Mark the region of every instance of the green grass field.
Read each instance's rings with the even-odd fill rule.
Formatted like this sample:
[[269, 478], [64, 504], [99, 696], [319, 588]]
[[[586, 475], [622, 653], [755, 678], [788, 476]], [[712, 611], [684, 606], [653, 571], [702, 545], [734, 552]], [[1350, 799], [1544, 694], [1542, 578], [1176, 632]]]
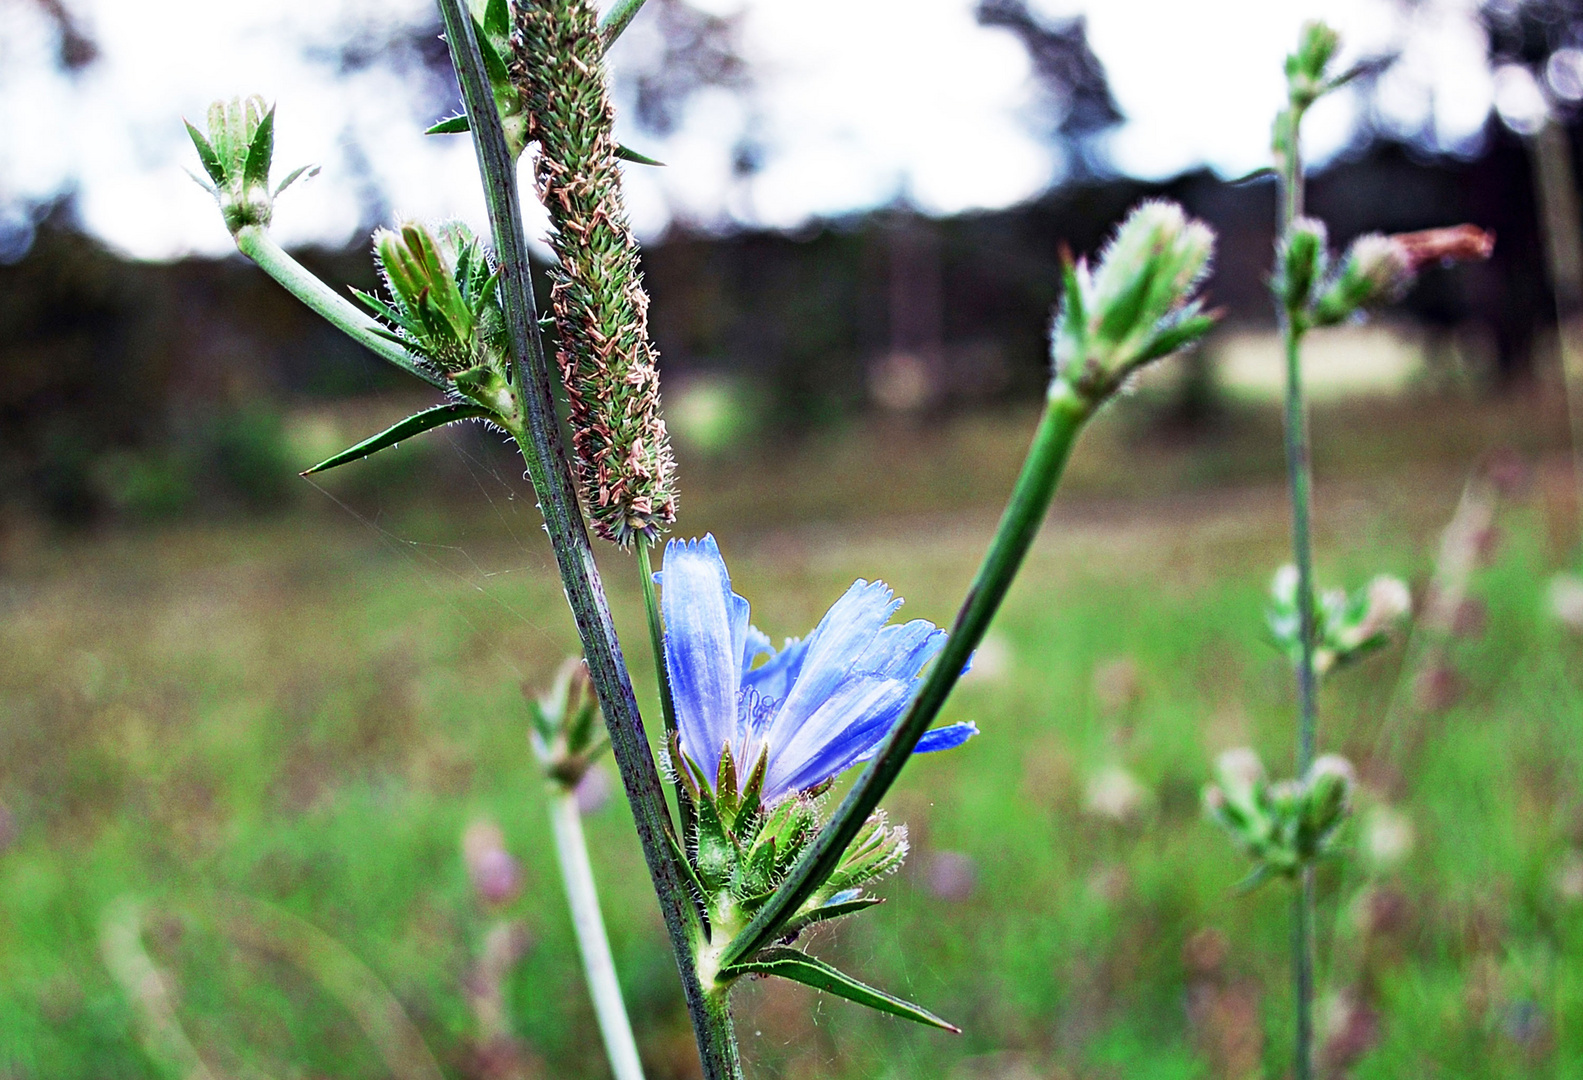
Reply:
[[[14, 530], [0, 572], [0, 792], [13, 835], [0, 855], [0, 1077], [46, 1080], [171, 1076], [343, 1078], [398, 1076], [421, 1052], [392, 1043], [389, 993], [448, 1076], [606, 1076], [563, 905], [519, 687], [541, 687], [576, 642], [529, 497], [480, 464], [471, 489], [431, 506], [317, 503], [293, 515], [70, 536]], [[961, 1037], [925, 1030], [783, 982], [757, 982], [737, 992], [740, 1037], [752, 1077], [1157, 1078], [1284, 1076], [1289, 1052], [1288, 887], [1233, 894], [1246, 864], [1200, 816], [1199, 793], [1218, 750], [1252, 743], [1279, 772], [1291, 753], [1292, 679], [1262, 631], [1263, 592], [1288, 543], [1277, 447], [1251, 452], [1129, 448], [1119, 420], [1083, 449], [1064, 497], [946, 719], [976, 719], [983, 734], [959, 752], [916, 761], [885, 804], [914, 839], [908, 867], [880, 886], [889, 903], [812, 942], [813, 951], [962, 1025]], [[1583, 1077], [1583, 644], [1548, 618], [1544, 588], [1570, 537], [1568, 477], [1557, 459], [1524, 499], [1502, 505], [1499, 545], [1472, 582], [1486, 616], [1449, 646], [1461, 694], [1447, 709], [1419, 710], [1410, 687], [1424, 650], [1400, 643], [1334, 679], [1322, 701], [1323, 745], [1353, 757], [1366, 781], [1347, 861], [1322, 874], [1323, 1015], [1333, 1065], [1359, 1078]], [[906, 614], [947, 623], [986, 540], [1026, 425], [975, 420], [906, 460], [851, 439], [799, 456], [794, 480], [720, 460], [694, 469], [681, 535], [714, 529], [759, 625], [774, 636], [804, 632], [853, 577], [884, 577], [908, 600]], [[1387, 570], [1423, 588], [1468, 467], [1501, 423], [1395, 425], [1320, 416], [1320, 571], [1324, 583], [1354, 585]], [[586, 820], [618, 963], [651, 1077], [688, 1077], [697, 1069], [671, 962], [627, 812], [616, 797]], [[491, 926], [520, 919], [532, 941], [502, 989], [515, 1052], [480, 1052], [475, 967]], [[463, 829], [484, 817], [499, 824], [527, 879], [519, 899], [497, 912], [475, 900], [460, 851]], [[348, 989], [345, 958], [322, 940], [292, 952], [226, 902], [238, 894], [318, 928], [372, 970], [383, 990]], [[656, 712], [632, 561], [600, 553], [647, 714]], [[123, 987], [105, 961], [126, 965], [127, 900], [145, 904], [135, 937], [154, 966]]]

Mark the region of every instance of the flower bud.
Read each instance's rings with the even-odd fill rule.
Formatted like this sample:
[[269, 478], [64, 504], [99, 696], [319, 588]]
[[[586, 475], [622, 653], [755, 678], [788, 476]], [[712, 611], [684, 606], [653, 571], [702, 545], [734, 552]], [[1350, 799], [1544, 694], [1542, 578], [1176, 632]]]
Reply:
[[502, 411], [510, 406], [499, 398], [510, 382], [509, 344], [496, 290], [496, 277], [482, 245], [465, 224], [451, 221], [434, 231], [419, 223], [407, 222], [397, 230], [380, 229], [373, 238], [375, 260], [391, 299], [388, 303], [359, 292], [360, 299], [394, 326], [392, 335], [437, 372], [452, 380], [462, 392]]
[[1289, 99], [1295, 107], [1306, 108], [1327, 90], [1327, 67], [1340, 46], [1339, 33], [1321, 21], [1309, 21], [1301, 29], [1297, 51], [1287, 57], [1285, 68], [1288, 82]]
[[1393, 238], [1377, 234], [1370, 234], [1358, 238], [1351, 245], [1338, 272], [1331, 277], [1312, 307], [1312, 323], [1318, 326], [1334, 325], [1368, 308], [1380, 306], [1399, 299], [1414, 280], [1413, 264], [1407, 249]]
[[1352, 764], [1339, 755], [1326, 754], [1314, 762], [1303, 785], [1302, 810], [1304, 832], [1315, 846], [1315, 850], [1304, 854], [1317, 853], [1318, 847], [1324, 843], [1350, 811], [1353, 791], [1356, 784], [1356, 776]]
[[1301, 312], [1309, 306], [1316, 285], [1324, 276], [1327, 264], [1327, 231], [1323, 222], [1310, 218], [1298, 218], [1293, 224], [1285, 240], [1279, 261], [1280, 271], [1276, 284], [1277, 292], [1289, 313]]
[[566, 790], [575, 789], [595, 760], [609, 745], [597, 696], [586, 665], [580, 657], [571, 657], [563, 663], [549, 691], [537, 698], [529, 698], [530, 741], [548, 776]]
[[1085, 262], [1067, 265], [1064, 294], [1050, 333], [1054, 375], [1095, 406], [1111, 395], [1141, 365], [1192, 345], [1212, 327], [1217, 316], [1204, 312], [1194, 293], [1209, 268], [1215, 236], [1205, 224], [1188, 218], [1178, 205], [1161, 200], [1142, 203], [1123, 223], [1091, 276]]
[[228, 230], [234, 235], [249, 226], [264, 227], [271, 223], [273, 199], [299, 177], [317, 172], [303, 167], [294, 171], [272, 191], [269, 184], [272, 161], [274, 109], [255, 94], [247, 98], [212, 102], [207, 114], [207, 137], [190, 123], [186, 125], [210, 182], [198, 181], [217, 198]]

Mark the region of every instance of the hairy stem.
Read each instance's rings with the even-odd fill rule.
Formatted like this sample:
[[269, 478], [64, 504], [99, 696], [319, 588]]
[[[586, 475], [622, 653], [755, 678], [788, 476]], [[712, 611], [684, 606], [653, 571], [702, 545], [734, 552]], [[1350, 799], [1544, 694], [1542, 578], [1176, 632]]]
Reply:
[[844, 852], [897, 777], [920, 739], [936, 718], [1004, 598], [1044, 520], [1076, 436], [1094, 409], [1092, 404], [1059, 378], [1052, 384], [1041, 421], [995, 535], [951, 629], [947, 644], [933, 662], [922, 688], [827, 825], [752, 923], [730, 943], [720, 960], [722, 968], [750, 956], [774, 940], [782, 925], [834, 870]]
[[380, 332], [380, 324], [310, 272], [277, 245], [262, 226], [251, 225], [240, 228], [235, 237], [238, 249], [281, 285], [319, 315], [383, 359], [440, 389], [448, 389], [445, 381], [416, 363], [406, 350]]
[[672, 828], [655, 763], [645, 734], [576, 495], [554, 405], [551, 377], [541, 342], [519, 200], [515, 163], [508, 147], [464, 0], [438, 0], [472, 128], [499, 265], [501, 297], [518, 364], [525, 418], [511, 424], [511, 433], [521, 448], [542, 509], [564, 587], [606, 721], [613, 750], [674, 953], [701, 1056], [704, 1080], [738, 1080], [740, 1071], [729, 1013], [710, 1005], [699, 982], [694, 961], [694, 907], [674, 864], [667, 833]]
[[571, 790], [551, 782], [550, 808], [555, 844], [585, 974], [614, 1080], [643, 1080], [642, 1067], [617, 977], [593, 876], [575, 795]]
[[[1298, 717], [1296, 772], [1299, 778], [1307, 773], [1314, 760], [1317, 735], [1316, 679], [1314, 666], [1315, 626], [1311, 524], [1312, 482], [1307, 410], [1302, 387], [1301, 346], [1303, 327], [1284, 301], [1278, 307], [1286, 364], [1284, 439], [1292, 513], [1292, 544], [1298, 575], [1297, 593], [1300, 643], [1297, 670]], [[1314, 920], [1314, 867], [1304, 866], [1295, 905], [1292, 941], [1296, 1021], [1295, 1080], [1313, 1079]], [[1281, 158], [1278, 233], [1278, 249], [1282, 249], [1295, 221], [1303, 212], [1304, 176], [1300, 150], [1300, 128], [1303, 112], [1296, 104], [1290, 106], [1287, 150]]]

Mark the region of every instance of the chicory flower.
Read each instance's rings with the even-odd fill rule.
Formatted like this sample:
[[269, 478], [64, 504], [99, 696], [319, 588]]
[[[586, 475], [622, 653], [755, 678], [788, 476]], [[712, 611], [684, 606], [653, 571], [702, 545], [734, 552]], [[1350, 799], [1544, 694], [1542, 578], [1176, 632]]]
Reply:
[[[728, 572], [713, 536], [667, 543], [661, 574], [666, 659], [676, 711], [681, 749], [706, 778], [716, 778], [724, 749], [729, 749], [739, 783], [744, 783], [762, 756], [766, 759], [761, 799], [765, 805], [817, 787], [875, 753], [911, 701], [919, 673], [944, 645], [947, 634], [924, 619], [891, 626], [890, 620], [902, 603], [883, 582], [856, 581], [804, 639], [788, 639], [779, 651], [749, 620], [749, 602], [732, 591]], [[920, 741], [916, 753], [957, 747], [977, 732], [974, 723], [957, 723], [933, 729]]]

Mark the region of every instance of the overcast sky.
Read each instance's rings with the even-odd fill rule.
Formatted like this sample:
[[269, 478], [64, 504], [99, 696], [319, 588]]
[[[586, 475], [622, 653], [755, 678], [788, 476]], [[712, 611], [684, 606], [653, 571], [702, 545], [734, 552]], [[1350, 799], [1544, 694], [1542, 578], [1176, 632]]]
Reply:
[[[350, 36], [393, 20], [418, 25], [430, 16], [431, 0], [65, 0], [102, 51], [74, 81], [53, 69], [54, 33], [31, 0], [0, 0], [0, 258], [17, 245], [16, 206], [73, 188], [85, 226], [123, 252], [148, 259], [223, 252], [231, 246], [212, 201], [182, 173], [198, 164], [179, 120], [200, 118], [211, 98], [256, 92], [278, 103], [276, 170], [319, 162], [324, 173], [281, 199], [274, 228], [283, 243], [347, 243], [371, 209], [399, 216], [484, 218], [472, 152], [466, 137], [424, 137], [422, 124], [437, 118], [435, 88], [376, 64], [346, 76], [323, 57]], [[712, 91], [695, 99], [679, 129], [666, 140], [628, 131], [628, 140], [669, 167], [629, 169], [629, 205], [640, 232], [654, 236], [678, 215], [705, 224], [741, 220], [783, 227], [905, 196], [929, 213], [1004, 206], [1034, 195], [1050, 183], [1060, 167], [1031, 124], [1034, 93], [1024, 52], [1008, 33], [975, 25], [972, 0], [693, 0], [697, 7], [743, 17], [741, 43], [756, 85], [750, 99]], [[1423, 0], [1411, 8], [1390, 0], [1039, 0], [1047, 15], [1087, 14], [1089, 38], [1127, 121], [1109, 137], [1105, 150], [1114, 166], [1136, 175], [1161, 178], [1204, 163], [1230, 176], [1265, 163], [1271, 117], [1282, 96], [1280, 62], [1304, 19], [1321, 15], [1344, 32], [1349, 56], [1401, 50], [1404, 58], [1382, 84], [1376, 106], [1387, 123], [1456, 148], [1475, 136], [1489, 111], [1492, 91], [1474, 0]], [[1358, 101], [1340, 94], [1314, 111], [1309, 151], [1320, 159], [1346, 144], [1357, 120]], [[733, 178], [730, 166], [734, 140], [748, 117], [766, 150], [762, 168], [748, 183]]]

